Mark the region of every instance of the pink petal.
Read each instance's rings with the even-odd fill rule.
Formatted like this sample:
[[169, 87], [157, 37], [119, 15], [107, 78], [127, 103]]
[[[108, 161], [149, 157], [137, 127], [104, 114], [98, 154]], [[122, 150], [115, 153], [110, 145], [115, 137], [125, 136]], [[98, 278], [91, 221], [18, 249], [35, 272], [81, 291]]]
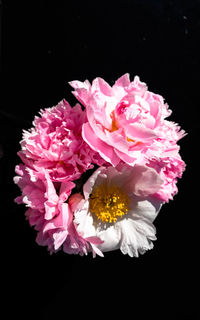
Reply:
[[74, 212], [76, 209], [81, 200], [83, 200], [84, 199], [82, 195], [80, 193], [76, 193], [71, 196], [70, 197], [68, 201], [68, 203], [70, 207], [72, 212]]
[[95, 236], [92, 236], [84, 238], [91, 243], [96, 244], [102, 244], [104, 241], [99, 238], [100, 237]]
[[118, 157], [123, 161], [128, 164], [132, 166], [134, 165], [137, 159], [136, 157], [132, 157], [130, 156], [126, 153], [120, 151], [116, 149], [115, 148], [115, 152]]
[[113, 91], [109, 84], [103, 79], [98, 77], [97, 78], [93, 80], [92, 85], [92, 90], [96, 91], [100, 90], [103, 94], [107, 96], [111, 96], [113, 95]]
[[137, 123], [138, 124], [134, 123], [133, 124], [129, 124], [126, 129], [126, 136], [129, 138], [134, 140], [145, 141], [149, 139], [152, 139], [157, 137], [156, 132], [152, 130], [145, 127], [141, 124]]
[[54, 249], [57, 250], [59, 249], [66, 239], [66, 238], [68, 235], [68, 231], [66, 230], [60, 230], [58, 231], [53, 234], [54, 244]]
[[97, 256], [96, 255], [96, 254], [102, 257], [104, 257], [104, 256], [101, 250], [96, 247], [93, 243], [90, 243], [91, 246], [93, 250], [93, 257]]
[[104, 257], [103, 253], [102, 252], [96, 245], [102, 244], [105, 241], [102, 241], [99, 237], [95, 236], [89, 236], [91, 237], [86, 237], [85, 240], [87, 240], [90, 244], [93, 250], [93, 257], [97, 256], [96, 255], [96, 254], [102, 257]]
[[107, 137], [106, 141], [109, 145], [116, 146], [116, 149], [121, 151], [125, 153], [127, 153], [129, 148], [129, 144], [126, 139], [125, 139], [121, 129], [120, 129], [113, 132], [106, 131], [104, 135], [105, 135], [106, 139]]
[[83, 138], [88, 145], [94, 150], [98, 152], [103, 159], [115, 166], [119, 163], [120, 159], [119, 158], [114, 151], [113, 147], [111, 146], [110, 146], [101, 140], [96, 136], [89, 123], [84, 123], [82, 129], [82, 134]]
[[17, 197], [16, 197], [14, 201], [18, 204], [22, 204], [23, 202], [23, 196], [19, 196]]
[[62, 200], [63, 202], [67, 200], [71, 193], [71, 191], [75, 186], [75, 184], [73, 182], [69, 181], [67, 182], [65, 182], [61, 183], [60, 189], [59, 192], [59, 200]]
[[67, 82], [75, 89], [86, 89], [88, 90], [91, 86], [88, 80], [86, 80], [83, 82], [77, 80], [73, 80], [75, 81]]
[[90, 88], [91, 86], [88, 80], [84, 81], [86, 82], [74, 81], [69, 82], [69, 84], [76, 90], [72, 92], [77, 99], [85, 106], [87, 106], [88, 101], [90, 97]]
[[132, 190], [133, 193], [138, 196], [146, 196], [151, 195], [157, 192], [160, 188], [163, 181], [160, 177], [159, 175], [154, 169], [143, 166], [136, 165], [134, 168], [134, 172], [131, 183], [130, 183]]
[[58, 200], [58, 196], [56, 192], [55, 188], [51, 180], [47, 171], [45, 171], [45, 173], [46, 181], [45, 181], [47, 185], [47, 197], [51, 203], [52, 203], [56, 204]]
[[48, 220], [52, 219], [56, 214], [57, 212], [57, 207], [56, 205], [51, 203], [51, 202], [46, 201], [44, 204], [45, 208], [45, 219]]
[[43, 230], [44, 233], [48, 231], [53, 230], [58, 228], [62, 229], [62, 230], [67, 228], [68, 225], [71, 217], [71, 211], [70, 211], [67, 203], [63, 203], [61, 207], [60, 205], [60, 211], [57, 217], [46, 223]]
[[125, 87], [129, 86], [130, 82], [129, 73], [127, 73], [125, 74], [118, 79], [115, 83], [114, 86], [118, 86]]
[[99, 110], [100, 109], [95, 109], [95, 104], [93, 108], [89, 106], [87, 108], [87, 115], [88, 121], [93, 131], [100, 139], [106, 142], [107, 138], [104, 131], [106, 127], [107, 128], [110, 128], [111, 126], [111, 119], [109, 119], [102, 111], [104, 107], [105, 110], [105, 106]]

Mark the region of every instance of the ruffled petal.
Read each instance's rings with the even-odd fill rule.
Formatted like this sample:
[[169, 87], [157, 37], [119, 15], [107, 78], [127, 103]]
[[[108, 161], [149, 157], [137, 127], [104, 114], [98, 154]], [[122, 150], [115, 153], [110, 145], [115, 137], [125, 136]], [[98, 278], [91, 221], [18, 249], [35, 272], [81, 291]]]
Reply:
[[87, 124], [84, 124], [82, 130], [82, 134], [83, 138], [94, 151], [97, 151], [104, 160], [110, 163], [114, 166], [115, 166], [119, 163], [120, 159], [119, 158], [114, 151], [114, 149], [110, 146], [98, 138], [94, 133], [89, 123], [85, 123]]
[[153, 225], [146, 220], [147, 221], [141, 220], [135, 221], [131, 219], [125, 219], [120, 222], [121, 238], [120, 245], [120, 249], [123, 254], [127, 254], [131, 257], [138, 257], [140, 252], [140, 254], [142, 254], [146, 251], [152, 249], [153, 245], [154, 244], [150, 241], [152, 240], [156, 240], [155, 233], [156, 233], [155, 228]]
[[91, 85], [88, 80], [87, 80], [83, 82], [75, 80], [68, 83], [76, 90], [71, 92], [74, 94], [74, 95], [78, 100], [81, 103], [85, 106], [87, 106], [88, 101], [90, 98], [90, 91]]
[[60, 207], [59, 213], [58, 216], [51, 220], [45, 223], [43, 230], [44, 233], [48, 231], [56, 229], [67, 230], [68, 225], [71, 220], [71, 213], [69, 209], [69, 207], [67, 203], [63, 203]]
[[116, 81], [114, 85], [115, 86], [124, 87], [128, 87], [130, 83], [130, 77], [129, 73], [127, 73], [125, 74], [116, 80]]

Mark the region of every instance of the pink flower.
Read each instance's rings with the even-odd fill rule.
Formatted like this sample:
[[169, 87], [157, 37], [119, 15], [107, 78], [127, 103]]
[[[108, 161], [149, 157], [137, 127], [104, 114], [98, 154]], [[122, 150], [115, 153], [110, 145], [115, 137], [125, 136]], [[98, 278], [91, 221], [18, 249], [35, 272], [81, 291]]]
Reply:
[[24, 203], [29, 208], [26, 212], [26, 216], [29, 221], [30, 225], [35, 227], [37, 234], [36, 240], [39, 245], [47, 246], [51, 253], [55, 252], [63, 247], [64, 251], [69, 253], [82, 254], [80, 255], [86, 254], [91, 251], [95, 257], [96, 254], [102, 255], [101, 251], [95, 246], [103, 241], [96, 237], [83, 237], [78, 232], [74, 223], [72, 210], [67, 202], [68, 198], [71, 194], [71, 190], [76, 186], [70, 181], [59, 183], [53, 183], [50, 178], [48, 171], [44, 169], [43, 170], [42, 180], [39, 173], [21, 164], [16, 167], [16, 173], [19, 175], [14, 178], [14, 182], [19, 186], [22, 192], [21, 196], [16, 198], [17, 204]]
[[44, 168], [47, 169], [52, 181], [68, 181], [80, 178], [81, 174], [87, 170], [93, 168], [93, 164], [102, 165], [105, 161], [101, 159], [98, 153], [91, 150], [82, 138], [81, 134], [82, 128], [82, 124], [86, 121], [85, 113], [78, 104], [72, 108], [70, 106], [64, 99], [55, 107], [41, 110], [40, 117], [36, 117], [33, 123], [34, 127], [30, 130], [23, 133], [23, 139], [21, 143], [22, 150], [18, 154], [24, 163], [29, 167], [37, 171], [42, 173]]
[[152, 241], [157, 239], [155, 235], [156, 231], [153, 222], [157, 215], [160, 209], [161, 201], [155, 198], [154, 194], [159, 191], [162, 181], [160, 177], [155, 170], [144, 166], [135, 165], [134, 167], [124, 168], [120, 170], [113, 167], [99, 167], [88, 180], [83, 187], [83, 198], [75, 194], [77, 202], [73, 207], [74, 211], [75, 221], [77, 225], [77, 231], [85, 237], [98, 237], [102, 242], [96, 247], [103, 252], [120, 249], [123, 254], [127, 254], [132, 257], [134, 256], [138, 257], [139, 253], [143, 254], [147, 250], [152, 249], [153, 245]]
[[121, 160], [130, 165], [146, 163], [149, 158], [153, 157], [165, 157], [169, 155], [176, 155], [179, 149], [177, 141], [184, 136], [184, 131], [179, 131], [180, 128], [172, 122], [165, 120], [171, 113], [161, 96], [147, 90], [146, 84], [140, 81], [137, 75], [132, 83], [130, 82], [128, 73], [118, 79], [112, 87], [101, 78], [97, 78], [93, 80], [92, 85], [86, 80], [85, 82], [75, 81], [70, 82], [71, 86], [76, 90], [73, 93], [82, 104], [86, 107], [88, 122], [83, 125], [82, 135], [84, 139], [92, 149], [98, 152], [107, 161], [116, 166]]
[[[72, 92], [77, 98], [86, 108], [88, 122], [83, 124], [82, 134], [83, 138], [93, 150], [98, 152], [106, 161], [116, 166], [122, 161], [131, 166], [138, 164], [144, 164], [155, 167], [155, 163], [162, 165], [163, 190], [160, 194], [161, 198], [167, 201], [172, 198], [177, 191], [176, 185], [177, 177], [181, 176], [185, 166], [179, 155], [179, 147], [176, 142], [186, 134], [178, 125], [165, 119], [172, 113], [164, 102], [163, 97], [147, 90], [146, 84], [140, 81], [138, 76], [134, 77], [134, 81], [130, 82], [128, 74], [125, 74], [115, 82], [111, 88], [102, 78], [97, 78], [93, 80], [92, 85], [86, 80], [85, 82], [75, 81], [70, 82], [71, 86], [76, 90]], [[179, 163], [175, 165], [177, 169], [174, 169], [174, 158]], [[173, 174], [173, 179], [169, 178]]]

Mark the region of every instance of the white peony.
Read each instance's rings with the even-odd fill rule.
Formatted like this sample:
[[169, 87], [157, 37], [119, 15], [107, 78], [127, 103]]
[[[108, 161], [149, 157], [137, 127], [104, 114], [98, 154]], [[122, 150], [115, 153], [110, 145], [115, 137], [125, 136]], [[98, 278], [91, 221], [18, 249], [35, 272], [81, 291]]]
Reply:
[[103, 167], [98, 168], [83, 186], [83, 197], [75, 193], [68, 202], [73, 203], [74, 219], [79, 234], [85, 237], [99, 237], [103, 242], [97, 245], [98, 249], [102, 252], [110, 251], [120, 249], [123, 254], [127, 254], [132, 257], [138, 257], [139, 253], [142, 254], [153, 247], [152, 241], [156, 240], [156, 230], [153, 223], [161, 207], [161, 202], [153, 196], [160, 188], [162, 181], [160, 177], [155, 170], [145, 166], [135, 165], [134, 167], [122, 168], [122, 169], [110, 167], [107, 168]]

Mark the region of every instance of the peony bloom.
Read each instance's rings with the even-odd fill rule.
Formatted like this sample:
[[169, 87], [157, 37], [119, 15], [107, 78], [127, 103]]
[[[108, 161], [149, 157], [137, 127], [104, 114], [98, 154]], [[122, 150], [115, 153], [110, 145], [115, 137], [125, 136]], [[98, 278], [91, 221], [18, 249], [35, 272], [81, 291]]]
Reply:
[[73, 208], [75, 220], [77, 227], [77, 231], [85, 237], [98, 237], [102, 242], [96, 247], [103, 252], [120, 249], [123, 254], [127, 254], [132, 257], [138, 257], [139, 253], [143, 254], [147, 250], [151, 249], [153, 245], [152, 241], [157, 239], [155, 235], [156, 231], [153, 222], [160, 210], [161, 202], [153, 196], [160, 188], [162, 181], [156, 171], [145, 166], [136, 165], [128, 169], [124, 168], [119, 169], [112, 167], [107, 168], [103, 167], [98, 168], [88, 180], [83, 187], [83, 196], [75, 194], [71, 196], [71, 199], [76, 198]]
[[[88, 121], [83, 124], [82, 134], [83, 138], [93, 150], [98, 152], [100, 156], [112, 165], [116, 166], [122, 161], [131, 166], [137, 164], [141, 164], [157, 166], [156, 163], [162, 163], [162, 177], [164, 181], [163, 188], [167, 188], [166, 194], [160, 193], [161, 199], [167, 201], [173, 197], [177, 190], [175, 185], [178, 177], [180, 177], [184, 169], [184, 163], [181, 159], [179, 153], [179, 147], [176, 142], [183, 137], [185, 133], [174, 123], [165, 119], [171, 114], [162, 96], [149, 91], [145, 83], [141, 82], [138, 76], [134, 77], [134, 81], [130, 82], [128, 74], [125, 74], [115, 82], [111, 88], [102, 78], [97, 78], [93, 80], [92, 85], [86, 80], [85, 82], [75, 81], [70, 82], [71, 86], [76, 90], [72, 92], [77, 98], [86, 108]], [[176, 171], [172, 169], [173, 173], [170, 173], [170, 169], [173, 165], [174, 161], [179, 163]], [[173, 174], [173, 179], [169, 181], [168, 177]]]
[[63, 182], [73, 180], [80, 178], [81, 174], [87, 170], [93, 168], [93, 164], [102, 165], [105, 161], [101, 159], [98, 153], [91, 150], [82, 138], [81, 133], [83, 124], [86, 120], [86, 115], [79, 104], [72, 108], [64, 99], [57, 106], [43, 110], [41, 110], [40, 117], [36, 117], [33, 123], [34, 127], [28, 131], [24, 131], [21, 143], [22, 150], [18, 154], [22, 160], [28, 167], [33, 169], [42, 174], [43, 169], [47, 169], [52, 181]]
[[94, 256], [97, 254], [102, 255], [101, 251], [95, 246], [103, 241], [96, 237], [83, 237], [76, 229], [73, 219], [73, 214], [67, 201], [70, 194], [75, 185], [75, 184], [69, 181], [55, 185], [51, 180], [47, 170], [43, 169], [44, 178], [40, 179], [37, 172], [21, 164], [16, 167], [16, 173], [19, 175], [14, 178], [14, 182], [19, 186], [23, 194], [15, 200], [18, 204], [24, 203], [29, 208], [26, 212], [26, 216], [31, 226], [34, 226], [37, 233], [36, 241], [39, 245], [46, 246], [51, 253], [55, 252], [63, 248], [64, 251], [68, 253], [73, 253], [82, 255], [92, 251]]

